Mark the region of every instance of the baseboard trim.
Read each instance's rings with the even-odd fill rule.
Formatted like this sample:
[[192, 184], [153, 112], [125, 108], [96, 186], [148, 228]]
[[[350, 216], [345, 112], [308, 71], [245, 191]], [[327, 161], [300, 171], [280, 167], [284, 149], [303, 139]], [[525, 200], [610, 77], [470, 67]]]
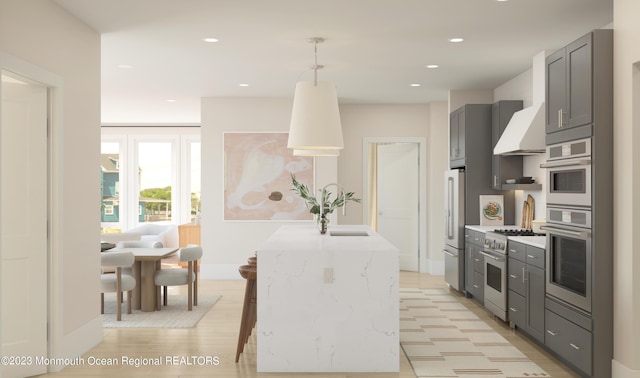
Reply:
[[[63, 361], [67, 359], [70, 363], [84, 354], [103, 341], [104, 333], [102, 319], [102, 315], [98, 316], [84, 325], [67, 334], [61, 335], [57, 346], [53, 347], [49, 358]], [[67, 365], [60, 365], [52, 364], [48, 366], [48, 372], [59, 372]]]
[[428, 270], [425, 272], [431, 275], [442, 276], [443, 276], [445, 271], [444, 262], [443, 260], [427, 260]]
[[612, 378], [640, 378], [640, 370], [631, 369], [626, 366], [618, 361], [614, 359], [612, 362]]
[[220, 279], [242, 279], [238, 271], [238, 267], [243, 264], [201, 264], [200, 271], [200, 279], [209, 279], [213, 280]]
[[[213, 280], [218, 279], [242, 279], [238, 272], [238, 267], [242, 264], [200, 264], [200, 279], [209, 279]], [[444, 276], [444, 261], [440, 260], [435, 261], [433, 260], [427, 260], [426, 264], [427, 268], [424, 272], [433, 275], [440, 276]]]

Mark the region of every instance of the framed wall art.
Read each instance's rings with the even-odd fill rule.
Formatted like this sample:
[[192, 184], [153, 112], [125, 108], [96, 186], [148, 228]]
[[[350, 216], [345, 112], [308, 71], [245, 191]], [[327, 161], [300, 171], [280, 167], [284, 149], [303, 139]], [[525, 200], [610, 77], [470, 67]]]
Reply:
[[500, 226], [504, 225], [504, 212], [503, 195], [479, 195], [480, 202], [480, 226]]
[[314, 170], [313, 157], [294, 156], [291, 150], [287, 148], [288, 132], [230, 132], [224, 134], [224, 221], [292, 221], [313, 219], [303, 200], [292, 191], [291, 174], [295, 174], [297, 180], [313, 188]]

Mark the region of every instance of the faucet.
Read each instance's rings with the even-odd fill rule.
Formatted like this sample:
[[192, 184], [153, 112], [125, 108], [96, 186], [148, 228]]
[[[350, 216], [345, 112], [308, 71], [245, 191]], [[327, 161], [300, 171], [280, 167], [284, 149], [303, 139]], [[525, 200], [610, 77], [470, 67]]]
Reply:
[[326, 189], [331, 186], [335, 186], [339, 189], [340, 193], [340, 195], [343, 199], [343, 216], [347, 215], [346, 214], [346, 202], [347, 204], [346, 196], [344, 188], [340, 185], [336, 183], [331, 183], [326, 185], [321, 189], [319, 190], [320, 194], [320, 199], [318, 200], [320, 207], [320, 218], [324, 217], [324, 199], [326, 195]]

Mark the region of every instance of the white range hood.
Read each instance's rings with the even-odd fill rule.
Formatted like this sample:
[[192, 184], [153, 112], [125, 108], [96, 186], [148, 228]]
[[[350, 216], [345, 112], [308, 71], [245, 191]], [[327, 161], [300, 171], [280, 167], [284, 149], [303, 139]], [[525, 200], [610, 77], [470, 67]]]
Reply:
[[494, 149], [494, 154], [499, 155], [527, 155], [545, 153], [545, 103], [541, 102], [514, 113], [502, 135]]
[[546, 63], [545, 65], [546, 52], [542, 51], [533, 57], [532, 76], [533, 81], [532, 92], [532, 105], [514, 113], [494, 149], [494, 155], [530, 155], [544, 153], [546, 149], [545, 138], [545, 73]]

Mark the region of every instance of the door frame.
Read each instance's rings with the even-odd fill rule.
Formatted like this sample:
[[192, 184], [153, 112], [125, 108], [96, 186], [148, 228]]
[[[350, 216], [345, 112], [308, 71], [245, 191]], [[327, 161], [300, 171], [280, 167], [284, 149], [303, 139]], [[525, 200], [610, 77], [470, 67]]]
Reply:
[[[419, 195], [418, 204], [418, 260], [419, 272], [425, 273], [428, 272], [427, 241], [427, 183], [428, 171], [427, 158], [427, 139], [424, 137], [363, 137], [362, 154], [363, 170], [362, 174], [363, 178], [362, 184], [363, 192], [362, 204], [368, 204], [369, 197], [369, 147], [370, 143], [418, 143], [419, 163], [419, 170], [418, 191]], [[369, 206], [362, 206], [363, 212], [363, 221], [369, 220]]]
[[[0, 70], [10, 71], [40, 83], [48, 88], [48, 130], [47, 153], [48, 160], [47, 171], [47, 179], [48, 193], [47, 197], [48, 231], [47, 252], [45, 256], [47, 263], [46, 269], [48, 289], [46, 294], [47, 306], [47, 348], [48, 358], [55, 356], [63, 337], [62, 321], [63, 317], [62, 308], [57, 304], [61, 302], [62, 294], [62, 279], [61, 275], [63, 264], [61, 252], [62, 248], [63, 223], [62, 210], [63, 199], [62, 192], [62, 142], [61, 130], [63, 109], [63, 79], [59, 76], [33, 64], [9, 54], [0, 51]], [[47, 366], [49, 372], [56, 370], [56, 366]], [[0, 341], [2, 336], [0, 331]]]

